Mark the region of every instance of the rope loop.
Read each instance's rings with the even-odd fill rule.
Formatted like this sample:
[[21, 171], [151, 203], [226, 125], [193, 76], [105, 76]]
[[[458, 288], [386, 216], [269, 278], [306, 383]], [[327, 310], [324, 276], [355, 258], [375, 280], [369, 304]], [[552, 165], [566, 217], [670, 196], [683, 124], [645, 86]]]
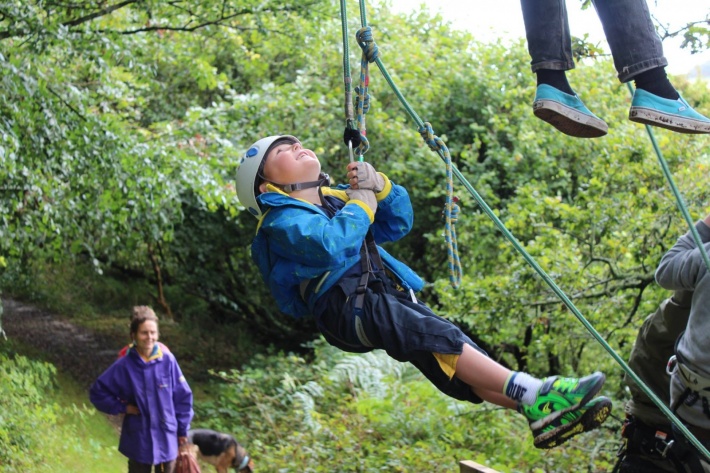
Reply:
[[418, 130], [420, 134], [424, 140], [431, 150], [436, 151], [442, 151], [445, 155], [449, 153], [448, 149], [445, 144], [444, 141], [434, 134], [432, 126], [429, 122], [424, 122], [422, 126]]
[[440, 154], [444, 160], [446, 165], [446, 201], [444, 210], [445, 228], [445, 238], [447, 245], [449, 272], [449, 279], [452, 287], [456, 289], [460, 286], [462, 278], [462, 270], [458, 250], [455, 224], [458, 219], [460, 209], [457, 203], [459, 199], [453, 195], [453, 167], [449, 150], [444, 141], [434, 134], [432, 126], [429, 122], [424, 122], [418, 131], [430, 149]]
[[369, 142], [365, 134], [361, 134], [360, 137], [361, 140], [359, 145], [357, 146], [356, 153], [358, 156], [362, 156], [368, 151], [370, 147]]
[[[452, 204], [450, 208], [450, 220], [452, 224], [457, 223], [460, 211], [460, 207], [458, 206], [459, 198], [455, 196], [452, 199]], [[446, 215], [446, 208], [442, 212], [442, 221], [445, 221]]]
[[379, 56], [379, 50], [373, 38], [371, 27], [365, 26], [358, 30], [356, 34], [356, 39], [363, 52], [363, 54], [369, 63], [375, 62]]

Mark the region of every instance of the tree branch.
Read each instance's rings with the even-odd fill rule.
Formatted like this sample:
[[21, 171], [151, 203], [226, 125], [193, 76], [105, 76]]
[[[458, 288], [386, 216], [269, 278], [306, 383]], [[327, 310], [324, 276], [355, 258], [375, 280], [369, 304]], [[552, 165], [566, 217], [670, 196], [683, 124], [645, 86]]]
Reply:
[[[61, 23], [64, 27], [72, 27], [112, 13], [117, 10], [131, 4], [139, 2], [141, 0], [124, 0], [123, 2], [110, 6], [79, 18]], [[8, 38], [27, 35], [30, 32], [22, 28], [17, 30], [8, 30], [0, 32], [0, 41]]]
[[112, 6], [107, 7], [103, 9], [82, 17], [78, 18], [74, 20], [62, 23], [63, 26], [71, 27], [76, 26], [108, 14], [112, 13], [117, 10], [131, 4], [138, 2], [140, 0], [126, 0], [122, 2]]

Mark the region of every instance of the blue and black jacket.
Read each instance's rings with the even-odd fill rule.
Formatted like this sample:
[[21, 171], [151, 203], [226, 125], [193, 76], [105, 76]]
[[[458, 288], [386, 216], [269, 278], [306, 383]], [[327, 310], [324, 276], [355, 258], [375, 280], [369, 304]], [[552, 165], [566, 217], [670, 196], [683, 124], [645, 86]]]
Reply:
[[[383, 243], [399, 240], [411, 230], [413, 222], [413, 209], [406, 189], [391, 182], [385, 175], [380, 173], [385, 181], [384, 189], [376, 195], [378, 206], [376, 214], [362, 201], [349, 199], [345, 191], [349, 186], [322, 187], [323, 196], [331, 196], [346, 203], [331, 217], [325, 209], [309, 202], [291, 197], [273, 186], [268, 185], [268, 192], [259, 195], [257, 199], [263, 211], [252, 246], [252, 257], [282, 312], [297, 318], [309, 315], [316, 299], [329, 289], [355, 265], [360, 263], [360, 251], [368, 231], [371, 230], [386, 269], [394, 274], [403, 288], [418, 291], [423, 287], [423, 281], [414, 271], [378, 246]], [[318, 278], [316, 289], [307, 292], [304, 299], [301, 295], [302, 284]]]

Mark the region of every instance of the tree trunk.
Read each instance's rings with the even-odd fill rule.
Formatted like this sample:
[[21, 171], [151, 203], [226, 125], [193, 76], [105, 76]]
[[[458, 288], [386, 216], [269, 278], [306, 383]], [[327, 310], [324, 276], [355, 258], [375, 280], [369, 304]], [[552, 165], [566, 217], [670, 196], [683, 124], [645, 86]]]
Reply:
[[150, 244], [148, 247], [148, 252], [156, 280], [157, 294], [157, 302], [164, 310], [169, 320], [175, 320], [170, 307], [166, 300], [164, 295], [162, 274], [158, 259], [155, 254], [153, 248]]

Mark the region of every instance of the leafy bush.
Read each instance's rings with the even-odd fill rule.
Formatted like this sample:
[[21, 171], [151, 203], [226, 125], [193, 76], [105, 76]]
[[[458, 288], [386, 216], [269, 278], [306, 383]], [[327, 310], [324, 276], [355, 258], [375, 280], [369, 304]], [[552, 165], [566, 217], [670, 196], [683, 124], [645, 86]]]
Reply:
[[6, 344], [1, 344], [0, 349], [0, 465], [5, 473], [29, 471], [31, 466], [41, 462], [45, 454], [42, 439], [50, 434], [57, 420], [58, 407], [51, 402], [51, 394], [54, 388], [55, 367], [47, 363], [33, 361], [23, 356], [7, 353]]
[[255, 357], [249, 367], [237, 371], [214, 373], [221, 381], [213, 385], [214, 400], [197, 404], [193, 427], [205, 427], [233, 433], [249, 450], [260, 470], [269, 472], [456, 471], [460, 460], [472, 459], [501, 471], [570, 471], [584, 469], [599, 471], [610, 469], [617, 444], [614, 432], [602, 428], [553, 451], [536, 451], [525, 419], [516, 413], [488, 404], [475, 405], [453, 400], [438, 392], [412, 365], [396, 362], [381, 351], [360, 355], [349, 354], [336, 349], [319, 340], [313, 344], [314, 358], [309, 360], [292, 354], [272, 353]]
[[19, 355], [15, 352], [15, 343], [11, 340], [0, 342], [0, 470], [4, 473], [57, 473], [69, 471], [94, 472], [98, 463], [103, 473], [117, 473], [125, 471], [126, 459], [116, 450], [118, 440], [115, 429], [106, 418], [91, 406], [87, 406], [86, 390], [57, 373], [54, 365]]

